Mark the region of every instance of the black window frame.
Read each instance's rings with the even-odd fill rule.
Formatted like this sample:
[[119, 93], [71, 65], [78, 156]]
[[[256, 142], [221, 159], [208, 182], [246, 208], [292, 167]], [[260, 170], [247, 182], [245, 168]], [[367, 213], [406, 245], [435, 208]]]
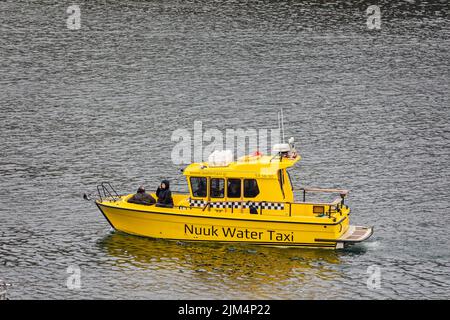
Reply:
[[[191, 193], [192, 197], [199, 198], [206, 198], [208, 195], [208, 181], [207, 177], [198, 177], [192, 176], [191, 178], [190, 176], [190, 181]], [[203, 196], [195, 195], [194, 192], [192, 181], [192, 179], [205, 179], [205, 195]]]
[[289, 181], [291, 188], [292, 192], [294, 187], [293, 185], [291, 176], [289, 171], [287, 169], [286, 171]]
[[[209, 193], [211, 198], [225, 198], [225, 179], [223, 178], [210, 178]], [[213, 184], [213, 180], [222, 180], [223, 182], [223, 191], [222, 196], [214, 196], [213, 193], [212, 188]], [[220, 189], [220, 185], [219, 183], [219, 187]]]
[[280, 188], [282, 193], [283, 199], [285, 198], [284, 185], [284, 174], [283, 169], [279, 169], [278, 172], [278, 181], [279, 179]]
[[[257, 197], [260, 193], [259, 185], [258, 184], [257, 179], [244, 179], [243, 182], [243, 192], [244, 198], [253, 198]], [[254, 181], [256, 186], [257, 192], [256, 194], [252, 196], [248, 196], [246, 193], [246, 181]]]
[[[227, 198], [237, 199], [242, 197], [242, 179], [238, 178], [230, 178], [228, 179], [227, 180], [227, 191], [226, 189]], [[229, 194], [229, 189], [230, 191], [229, 184], [231, 180], [234, 180], [239, 181], [239, 196], [235, 197], [231, 197]]]

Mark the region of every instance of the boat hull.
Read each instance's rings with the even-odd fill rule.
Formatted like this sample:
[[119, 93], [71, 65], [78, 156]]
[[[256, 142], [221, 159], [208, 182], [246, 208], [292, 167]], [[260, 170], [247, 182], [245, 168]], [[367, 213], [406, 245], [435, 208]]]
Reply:
[[[184, 241], [199, 241], [233, 243], [243, 243], [274, 246], [291, 247], [342, 248], [350, 242], [340, 239], [343, 234], [348, 234], [349, 230], [348, 221], [345, 217], [339, 221], [323, 223], [313, 222], [270, 220], [270, 217], [255, 216], [254, 218], [248, 218], [236, 216], [213, 216], [206, 213], [198, 214], [181, 213], [169, 208], [157, 208], [133, 209], [97, 202], [98, 207], [112, 227], [116, 230], [130, 234], [147, 237]], [[351, 243], [358, 242], [352, 239]]]

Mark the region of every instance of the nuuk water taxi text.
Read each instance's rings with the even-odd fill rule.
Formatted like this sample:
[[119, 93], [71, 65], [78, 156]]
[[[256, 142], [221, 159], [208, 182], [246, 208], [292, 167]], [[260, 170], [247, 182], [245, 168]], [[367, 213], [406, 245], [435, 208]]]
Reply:
[[[130, 234], [148, 237], [187, 241], [200, 241], [234, 243], [246, 243], [259, 245], [305, 247], [340, 248], [368, 239], [373, 233], [372, 227], [350, 225], [350, 208], [344, 203], [349, 191], [337, 189], [297, 188], [292, 185], [288, 169], [294, 166], [301, 158], [296, 151], [291, 137], [288, 143], [277, 144], [273, 147], [274, 155], [264, 155], [257, 153], [242, 157], [233, 162], [232, 151], [214, 151], [206, 162], [189, 164], [183, 171], [187, 181], [189, 193], [172, 193], [173, 205], [166, 206], [148, 205], [128, 202], [133, 194], [119, 195], [109, 183], [103, 183], [96, 188], [100, 196], [94, 201], [106, 219], [114, 229]], [[306, 201], [310, 193], [323, 193], [336, 194], [337, 198], [331, 202], [310, 202]], [[301, 201], [294, 201], [294, 194], [296, 190], [300, 191]]]

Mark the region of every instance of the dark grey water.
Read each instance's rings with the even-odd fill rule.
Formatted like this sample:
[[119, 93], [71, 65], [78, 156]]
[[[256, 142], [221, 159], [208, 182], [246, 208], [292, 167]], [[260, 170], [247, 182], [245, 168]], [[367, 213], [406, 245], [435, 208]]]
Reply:
[[[137, 298], [172, 298], [395, 299], [450, 298], [450, 217], [449, 74], [450, 19], [448, 1], [400, 1], [395, 5], [380, 1], [382, 20], [381, 30], [367, 30], [365, 9], [372, 4], [364, 1], [177, 1], [77, 1], [81, 9], [81, 30], [68, 30], [66, 24], [68, 1], [0, 1], [0, 131], [1, 135], [0, 186], [0, 279], [13, 285], [7, 291], [12, 299]], [[288, 136], [296, 136], [303, 160], [292, 178], [297, 185], [351, 188], [352, 223], [376, 226], [372, 240], [346, 251], [332, 251], [187, 244], [151, 240], [114, 233], [93, 205], [82, 200], [81, 195], [103, 180], [113, 181], [121, 192], [132, 192], [139, 183], [154, 186], [167, 176], [178, 190], [185, 184], [178, 167], [170, 163], [171, 133], [180, 127], [192, 130], [194, 120], [202, 120], [206, 129], [275, 127], [277, 111], [283, 106]], [[81, 269], [81, 289], [67, 289], [66, 282], [70, 264]], [[380, 288], [368, 289], [369, 266], [380, 267]]]

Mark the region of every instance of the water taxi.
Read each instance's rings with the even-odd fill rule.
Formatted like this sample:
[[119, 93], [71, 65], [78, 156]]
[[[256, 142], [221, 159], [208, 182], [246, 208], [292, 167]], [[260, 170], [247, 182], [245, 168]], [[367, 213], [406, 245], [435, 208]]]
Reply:
[[[368, 239], [373, 233], [372, 227], [350, 225], [350, 209], [345, 202], [349, 190], [332, 189], [304, 188], [295, 189], [291, 181], [288, 169], [294, 166], [301, 158], [295, 149], [292, 137], [288, 143], [281, 143], [274, 146], [274, 155], [264, 155], [257, 153], [239, 158], [235, 162], [230, 151], [215, 151], [206, 162], [192, 163], [183, 170], [189, 191], [185, 193], [173, 193], [173, 207], [165, 207], [138, 204], [127, 202], [134, 194], [119, 195], [109, 183], [103, 183], [97, 187], [99, 196], [95, 203], [105, 218], [114, 229], [133, 235], [182, 241], [199, 241], [235, 243], [289, 247], [314, 247], [340, 249], [352, 244]], [[308, 202], [307, 198], [312, 193], [321, 193], [336, 194], [337, 198], [330, 202]], [[295, 190], [300, 190], [300, 200], [295, 202], [294, 195]]]

